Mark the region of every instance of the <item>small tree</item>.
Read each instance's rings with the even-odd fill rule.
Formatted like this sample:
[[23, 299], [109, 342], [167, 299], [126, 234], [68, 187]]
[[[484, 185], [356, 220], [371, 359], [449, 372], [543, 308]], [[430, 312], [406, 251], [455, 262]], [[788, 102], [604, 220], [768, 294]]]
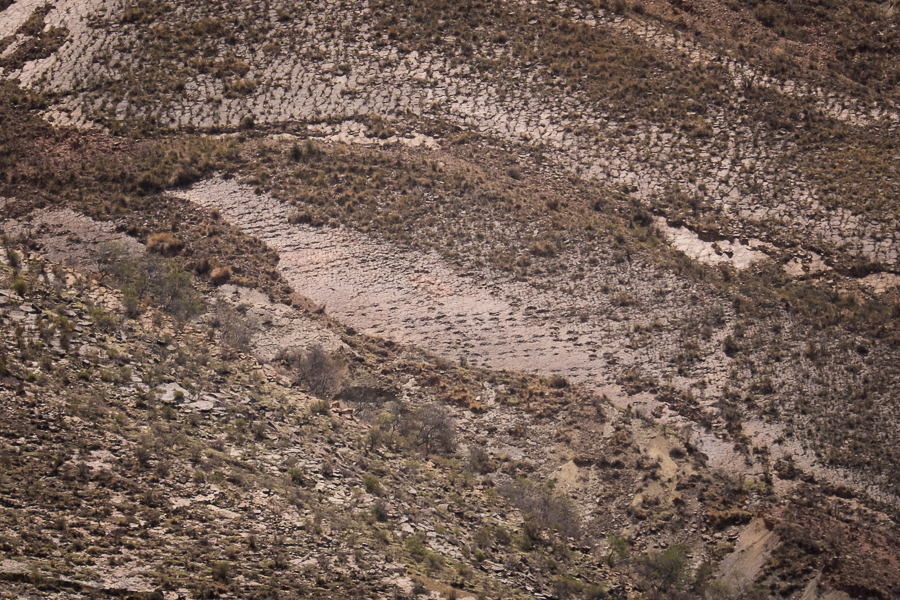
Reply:
[[248, 315], [241, 305], [236, 309], [225, 301], [220, 299], [216, 304], [210, 323], [214, 327], [220, 330], [223, 341], [232, 349], [239, 352], [247, 352], [250, 348], [252, 339], [260, 324], [258, 318], [252, 315]]
[[312, 394], [321, 398], [329, 399], [335, 395], [339, 389], [347, 371], [347, 364], [340, 355], [326, 353], [322, 346], [317, 344], [310, 347], [305, 351], [294, 349], [283, 350], [280, 354], [280, 358], [286, 362], [290, 368], [296, 372], [298, 382], [306, 386]]
[[443, 453], [451, 453], [456, 449], [455, 423], [445, 407], [433, 404], [429, 404], [419, 408], [413, 412], [409, 425], [409, 429], [416, 444], [427, 454], [433, 450]]
[[687, 556], [689, 548], [683, 544], [673, 544], [661, 553], [651, 554], [644, 562], [647, 579], [656, 585], [661, 591], [666, 592], [681, 584], [685, 575], [687, 563]]
[[105, 242], [99, 247], [96, 257], [98, 271], [101, 277], [101, 282], [108, 277], [115, 280], [119, 280], [118, 273], [125, 261], [133, 260], [130, 254], [125, 247], [121, 244], [113, 242]]

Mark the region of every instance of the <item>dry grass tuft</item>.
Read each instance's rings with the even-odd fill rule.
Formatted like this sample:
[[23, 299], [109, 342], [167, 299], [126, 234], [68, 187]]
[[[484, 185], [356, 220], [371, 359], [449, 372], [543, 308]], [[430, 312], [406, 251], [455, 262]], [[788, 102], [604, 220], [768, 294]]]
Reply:
[[232, 272], [229, 266], [214, 268], [210, 275], [210, 282], [217, 286], [225, 284], [231, 279]]
[[169, 233], [162, 232], [153, 234], [147, 239], [147, 246], [148, 250], [167, 256], [173, 256], [179, 253], [184, 247], [184, 242]]

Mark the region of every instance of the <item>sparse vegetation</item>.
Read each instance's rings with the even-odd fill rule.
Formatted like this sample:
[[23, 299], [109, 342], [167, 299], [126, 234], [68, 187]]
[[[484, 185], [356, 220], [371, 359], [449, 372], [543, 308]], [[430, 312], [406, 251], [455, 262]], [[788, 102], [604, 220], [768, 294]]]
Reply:
[[[798, 595], [811, 582], [868, 597], [897, 597], [897, 375], [896, 206], [897, 6], [868, 2], [588, 2], [505, 5], [417, 0], [372, 3], [366, 10], [249, 5], [242, 11], [190, 1], [175, 11], [141, 0], [132, 6], [94, 12], [75, 35], [91, 36], [91, 64], [78, 63], [84, 40], [53, 24], [76, 18], [47, 4], [4, 14], [21, 22], [0, 45], [2, 66], [34, 89], [2, 82], [0, 160], [5, 265], [0, 265], [0, 393], [0, 548], [4, 556], [0, 595], [102, 595], [109, 575], [196, 597], [365, 597], [395, 593], [393, 580], [372, 573], [409, 575], [415, 594], [535, 597], [747, 598]], [[430, 347], [447, 349], [442, 359], [401, 344], [363, 336], [290, 288], [273, 249], [238, 228], [239, 211], [217, 196], [221, 212], [186, 201], [187, 187], [211, 176], [247, 185], [267, 204], [258, 235], [293, 233], [394, 244], [369, 267], [402, 251], [427, 258], [391, 281], [442, 299], [476, 290], [486, 313], [429, 314]], [[779, 540], [752, 584], [736, 590], [712, 577], [744, 527], [761, 523]], [[83, 235], [45, 217], [63, 207], [109, 223], [99, 235]], [[712, 267], [671, 248], [663, 222], [703, 243]], [[742, 460], [755, 478], [735, 478], [706, 468], [709, 444], [738, 470]], [[263, 304], [236, 304], [247, 286], [284, 305], [274, 326]], [[493, 372], [478, 367], [498, 358], [542, 373]], [[474, 341], [458, 331], [476, 327], [509, 335]], [[741, 270], [738, 244], [767, 256]], [[415, 339], [421, 321], [404, 317], [405, 340]], [[44, 264], [61, 251], [80, 268]], [[147, 245], [100, 244], [94, 240], [126, 237]], [[673, 433], [654, 419], [695, 425]], [[291, 347], [269, 363], [272, 340]]]
[[307, 386], [311, 393], [324, 399], [329, 399], [337, 393], [346, 374], [347, 368], [345, 361], [340, 355], [334, 354], [330, 355], [319, 345], [314, 345], [305, 350], [293, 349], [284, 350], [280, 354], [280, 359], [296, 374], [297, 380], [301, 385]]
[[[521, 478], [511, 483], [503, 486], [499, 490], [514, 505], [526, 514], [526, 531], [533, 524], [540, 528], [552, 529], [568, 537], [576, 537], [580, 535], [581, 525], [576, 508], [570, 500], [560, 495], [549, 488], [526, 479]], [[525, 535], [532, 541], [540, 539], [540, 534], [533, 528]]]

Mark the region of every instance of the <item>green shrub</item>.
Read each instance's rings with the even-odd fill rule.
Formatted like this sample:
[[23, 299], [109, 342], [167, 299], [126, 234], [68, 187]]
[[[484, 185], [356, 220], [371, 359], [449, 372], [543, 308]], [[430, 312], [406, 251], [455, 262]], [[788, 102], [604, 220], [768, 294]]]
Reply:
[[20, 296], [25, 296], [28, 292], [28, 284], [21, 276], [17, 275], [14, 280], [12, 285], [12, 289]]
[[226, 582], [229, 580], [231, 571], [231, 563], [223, 561], [219, 561], [212, 564], [211, 572], [214, 579], [222, 582]]
[[426, 454], [434, 451], [444, 454], [452, 453], [456, 447], [456, 427], [454, 421], [445, 407], [434, 404], [428, 404], [409, 412], [404, 424], [404, 429], [411, 437], [417, 446], [423, 449]]
[[680, 584], [685, 576], [689, 547], [683, 544], [673, 544], [661, 553], [655, 553], [645, 558], [643, 566], [647, 579], [654, 583], [664, 592]]
[[584, 585], [577, 580], [569, 576], [555, 580], [552, 587], [556, 598], [565, 599], [572, 598], [577, 595], [581, 596]]
[[169, 271], [159, 279], [153, 282], [152, 292], [163, 310], [179, 320], [185, 320], [195, 317], [204, 310], [204, 304], [201, 296], [193, 287], [192, 277], [185, 271], [174, 269]]
[[330, 414], [330, 403], [326, 400], [316, 400], [309, 405], [310, 414], [317, 415], [326, 415]]
[[496, 465], [492, 462], [490, 454], [481, 446], [472, 444], [469, 448], [468, 455], [468, 467], [473, 473], [482, 474], [486, 474], [491, 472], [496, 469]]
[[160, 409], [160, 415], [164, 420], [169, 421], [174, 421], [177, 417], [177, 411], [174, 406], [168, 404], [164, 404]]
[[505, 484], [499, 488], [500, 493], [509, 499], [511, 503], [527, 515], [523, 529], [527, 537], [535, 541], [539, 539], [540, 533], [531, 529], [551, 528], [568, 537], [579, 537], [581, 528], [578, 514], [574, 504], [569, 498], [558, 494], [548, 487], [538, 485], [528, 479], [520, 478], [514, 482]]
[[379, 478], [373, 475], [369, 475], [364, 478], [363, 483], [365, 488], [368, 493], [372, 494], [376, 494], [380, 493], [381, 489]]
[[119, 323], [115, 316], [107, 311], [99, 307], [94, 307], [91, 311], [91, 316], [94, 323], [100, 330], [109, 333], [115, 331], [119, 328]]
[[[512, 541], [512, 537], [508, 530], [502, 526], [498, 526], [494, 532], [494, 538], [499, 545], [505, 547], [509, 546]], [[492, 490], [494, 488], [489, 488]]]
[[610, 567], [614, 566], [617, 560], [626, 559], [628, 548], [628, 542], [623, 538], [614, 535], [607, 538], [610, 545], [610, 551], [606, 558], [607, 562]]
[[372, 505], [371, 510], [373, 517], [379, 522], [383, 522], [387, 521], [388, 517], [388, 512], [386, 507], [383, 502], [379, 501]]
[[346, 363], [340, 355], [328, 355], [320, 345], [313, 345], [305, 351], [300, 351], [296, 349], [285, 350], [280, 353], [280, 358], [291, 368], [296, 372], [299, 383], [306, 385], [311, 393], [323, 399], [329, 399], [339, 390], [347, 369]]
[[476, 544], [480, 548], [484, 548], [489, 547], [493, 538], [492, 532], [489, 527], [484, 527], [477, 532], [473, 538]]
[[581, 592], [583, 597], [586, 600], [602, 600], [608, 598], [609, 595], [605, 588], [599, 585], [588, 585], [583, 587]]
[[149, 462], [151, 455], [150, 450], [146, 446], [140, 445], [135, 448], [134, 453], [134, 457], [137, 463], [141, 468], [146, 467]]
[[[149, 295], [153, 297], [161, 309], [179, 320], [187, 320], [196, 316], [205, 309], [202, 297], [193, 287], [193, 279], [188, 273], [172, 265], [158, 255], [149, 253], [142, 256], [133, 254], [120, 245], [111, 243], [103, 246], [99, 253], [98, 263], [102, 276], [111, 278], [112, 282], [122, 289], [126, 315], [131, 319], [139, 315], [141, 302]], [[170, 254], [180, 250], [182, 242], [170, 234], [164, 233], [151, 236], [148, 241], [148, 247], [156, 249], [159, 254]]]
[[404, 543], [404, 545], [410, 554], [417, 559], [422, 559], [426, 556], [427, 549], [425, 546], [425, 535], [421, 532], [417, 532], [408, 537]]
[[125, 316], [131, 319], [136, 318], [140, 313], [140, 300], [136, 294], [128, 290], [126, 290], [123, 296], [123, 305], [125, 309]]
[[453, 453], [456, 448], [456, 424], [445, 407], [432, 404], [415, 407], [399, 401], [389, 401], [384, 404], [376, 419], [376, 423], [366, 435], [366, 441], [373, 447], [381, 443], [392, 445], [398, 443], [423, 450], [427, 454], [434, 452], [444, 454]]
[[20, 265], [20, 259], [18, 253], [12, 248], [7, 246], [6, 251], [7, 261], [10, 267], [14, 269], [18, 269]]
[[299, 485], [303, 483], [303, 470], [297, 467], [293, 467], [288, 469], [288, 475], [293, 483]]
[[438, 553], [432, 552], [427, 552], [425, 558], [425, 566], [428, 571], [433, 572], [440, 570], [444, 564], [444, 557]]

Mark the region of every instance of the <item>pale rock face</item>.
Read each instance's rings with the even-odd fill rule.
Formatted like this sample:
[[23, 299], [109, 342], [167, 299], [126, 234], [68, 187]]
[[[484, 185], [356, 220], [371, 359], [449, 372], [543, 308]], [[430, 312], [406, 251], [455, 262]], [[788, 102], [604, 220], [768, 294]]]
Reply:
[[900, 285], [900, 276], [892, 273], [878, 273], [869, 275], [863, 278], [862, 282], [872, 289], [877, 294], [882, 294]]
[[[802, 247], [805, 238], [816, 237], [853, 255], [897, 268], [899, 221], [889, 213], [875, 217], [821, 206], [824, 193], [808, 175], [789, 168], [793, 143], [711, 105], [703, 119], [711, 134], [700, 139], [644, 121], [635, 122], [634, 137], [620, 135], [632, 125], [606, 113], [602, 104], [576, 94], [546, 91], [537, 68], [515, 67], [504, 73], [476, 73], [472, 66], [435, 52], [398, 54], [397, 49], [374, 44], [365, 7], [344, 14], [356, 36], [322, 38], [322, 27], [340, 13], [330, 2], [313, 3], [303, 24], [274, 24], [270, 38], [283, 41], [295, 27], [304, 46], [313, 40], [323, 56], [315, 61], [288, 49], [275, 57], [238, 43], [232, 53], [247, 64], [254, 87], [245, 94], [227, 97], [222, 81], [202, 72], [188, 75], [167, 103], [117, 96], [103, 82], [119, 81], [139, 58], [140, 40], [120, 24], [125, 3], [93, 0], [59, 0], [45, 18], [47, 27], [67, 27], [70, 37], [55, 54], [5, 74], [38, 91], [58, 92], [44, 117], [52, 123], [91, 129], [100, 118], [153, 119], [168, 127], [234, 128], [249, 114], [259, 124], [300, 123], [311, 137], [328, 143], [438, 150], [448, 141], [400, 127], [401, 133], [386, 135], [354, 119], [378, 115], [391, 124], [418, 118], [438, 120], [524, 153], [540, 148], [554, 168], [623, 189], [647, 205], [675, 187], [705, 200], [733, 224], [733, 231], [712, 243], [659, 217], [654, 226], [672, 246], [700, 263], [746, 269], [778, 252], [776, 245], [739, 233], [745, 224], [778, 236], [800, 231], [800, 247], [783, 268], [790, 276], [805, 277], [830, 271], [821, 256]], [[716, 434], [724, 429], [721, 419], [701, 430], [648, 392], [626, 393], [615, 375], [624, 368], [644, 369], [652, 377], [668, 372], [682, 331], [665, 327], [686, 304], [666, 298], [681, 281], [643, 265], [587, 274], [580, 294], [461, 274], [435, 254], [418, 253], [344, 229], [320, 230], [289, 223], [289, 207], [232, 182], [214, 179], [180, 193], [183, 198], [211, 208], [278, 251], [286, 280], [342, 321], [370, 334], [414, 344], [444, 356], [494, 368], [561, 374], [612, 400], [607, 412], [627, 411], [630, 428], [644, 427], [632, 414], [652, 413], [660, 425], [680, 430], [709, 460], [709, 468], [761, 479], [764, 461], [789, 456], [801, 468], [832, 481], [862, 485], [844, 472], [825, 468], [776, 422], [745, 417], [741, 427], [752, 443], [772, 450], [764, 459], [742, 454]], [[751, 84], [805, 99], [834, 119], [896, 136], [900, 119], [895, 107], [857, 105], [855, 99], [766, 75], [736, 59], [717, 55], [675, 31], [601, 11], [574, 14], [573, 21], [640, 38], [666, 56], [679, 54], [700, 67], [713, 60], [725, 66], [724, 88], [734, 94]], [[290, 431], [274, 409], [264, 413], [262, 436], [278, 434], [284, 443], [257, 456], [263, 469], [278, 477], [290, 456], [334, 511], [354, 509], [375, 498], [340, 480], [354, 457], [355, 422], [341, 424], [353, 433], [332, 454], [332, 440], [312, 446], [305, 430]], [[254, 290], [224, 284], [214, 301], [242, 308], [248, 320], [265, 325], [252, 338], [253, 360], [270, 361], [281, 348], [321, 343], [327, 350], [350, 351], [335, 332]], [[301, 536], [311, 517], [264, 488], [231, 502], [214, 488], [201, 496], [184, 483], [184, 497], [171, 497], [168, 506], [200, 511], [208, 529], [221, 523], [249, 534], [248, 522]], [[6, 232], [33, 234], [49, 258], [91, 270], [98, 247], [110, 241], [143, 249], [131, 239], [70, 210], [36, 211], [29, 221], [3, 222]], [[604, 485], [595, 469], [530, 439], [515, 440], [490, 440], [492, 450], [537, 461], [565, 492], [589, 497]], [[697, 472], [673, 459], [674, 438], [647, 428], [634, 434], [638, 445], [658, 465], [662, 476], [629, 499], [635, 509], [648, 500], [680, 499], [675, 480]], [[751, 583], [778, 541], [757, 517], [747, 527], [721, 571], [737, 587]], [[722, 323], [705, 338], [702, 356], [693, 367], [704, 385], [694, 391], [698, 407], [712, 412], [725, 383], [727, 364], [712, 357], [735, 320], [730, 308], [718, 306]], [[171, 381], [158, 387], [162, 402], [187, 401], [178, 408], [204, 421], [250, 403], [239, 385], [189, 398], [188, 389]], [[503, 432], [518, 423], [519, 414], [501, 401], [505, 389], [485, 382], [475, 400], [490, 408], [485, 415], [454, 409], [464, 435]], [[462, 561], [458, 546], [424, 510], [417, 520], [400, 519], [398, 529], [406, 535], [425, 530], [429, 548]], [[27, 40], [16, 32], [44, 0], [18, 0], [0, 14], [0, 38], [14, 37], [1, 56], [8, 57]], [[144, 564], [107, 569], [102, 586], [148, 592], [154, 587], [136, 570]], [[253, 379], [298, 403], [289, 381], [271, 365], [251, 364]], [[0, 289], [0, 303], [11, 322], [33, 326], [40, 311]], [[404, 564], [376, 563], [382, 582], [410, 594], [415, 587]], [[352, 560], [344, 566], [312, 549], [290, 565], [359, 574]], [[119, 455], [103, 449], [74, 458], [95, 471], [115, 470]], [[900, 285], [899, 275], [879, 272], [861, 280], [879, 295]], [[807, 584], [802, 600], [847, 600], [846, 594], [824, 590], [818, 577]], [[614, 302], [598, 291], [606, 276], [637, 297]], [[22, 577], [33, 571], [25, 562], [1, 560], [0, 572]], [[97, 306], [122, 310], [114, 293], [98, 291], [88, 298]], [[403, 488], [406, 497], [423, 500], [434, 491], [425, 484]], [[102, 347], [85, 343], [77, 357], [85, 363], [101, 354]], [[415, 400], [422, 392], [412, 377], [403, 388], [405, 400]], [[173, 11], [188, 21], [200, 17], [197, 7], [179, 6]], [[613, 436], [610, 419], [584, 438]], [[482, 566], [498, 574], [512, 570], [488, 560]], [[246, 451], [234, 445], [227, 452], [236, 460]], [[776, 481], [779, 495], [794, 484]], [[77, 333], [84, 333], [91, 323], [79, 320]], [[501, 524], [508, 515], [488, 515]]]
[[[180, 192], [181, 197], [206, 207], [218, 209], [223, 218], [256, 236], [280, 254], [279, 268], [288, 282], [316, 303], [326, 305], [328, 314], [366, 334], [415, 345], [445, 357], [465, 357], [469, 362], [490, 368], [561, 374], [608, 396], [613, 403], [624, 409], [658, 411], [660, 422], [675, 427], [691, 426], [648, 394], [627, 395], [616, 381], [614, 364], [625, 364], [648, 370], [666, 367], [627, 344], [619, 327], [607, 319], [581, 321], [572, 316], [573, 304], [590, 313], [616, 312], [604, 297], [588, 295], [577, 298], [551, 290], [542, 291], [516, 283], [486, 285], [461, 275], [435, 255], [403, 249], [347, 229], [320, 229], [288, 223], [290, 207], [233, 180], [211, 179]], [[763, 243], [718, 242], [718, 252], [686, 229], [667, 228], [673, 244], [695, 258], [711, 264], [726, 263], [740, 269], [766, 257]], [[771, 447], [774, 456], [792, 456], [801, 467], [841, 481], [848, 481], [848, 474], [820, 469], [795, 439], [784, 441], [782, 426], [746, 415], [743, 429], [755, 442]], [[711, 466], [758, 477], [762, 467], [710, 432], [695, 426], [692, 434], [699, 449], [709, 456]], [[711, 385], [702, 392], [696, 389], [703, 405], [713, 406], [724, 381], [724, 365], [705, 360], [703, 368]], [[642, 305], [640, 320], [669, 319], [673, 311], [683, 310], [660, 303], [655, 306]], [[656, 332], [654, 347], [669, 347], [676, 343], [663, 331]], [[634, 295], [652, 297], [653, 292], [642, 287], [638, 277], [631, 282]], [[725, 332], [717, 332], [710, 343], [721, 345]], [[492, 393], [486, 389], [482, 401], [490, 404]]]
[[658, 217], [655, 223], [657, 228], [674, 247], [694, 259], [706, 264], [728, 264], [739, 270], [749, 267], [753, 263], [764, 259], [768, 256], [763, 251], [753, 250], [767, 245], [757, 240], [750, 240], [749, 246], [736, 241], [721, 240], [714, 242], [704, 242], [694, 233], [682, 226], [676, 228], [670, 227], [662, 217]]
[[[415, 133], [380, 136], [355, 120], [376, 115], [389, 124], [420, 118], [432, 119], [530, 151], [538, 149], [559, 167], [617, 188], [627, 186], [638, 199], [648, 203], [662, 198], [673, 188], [706, 201], [732, 222], [729, 237], [743, 237], [742, 229], [764, 230], [776, 238], [796, 235], [845, 247], [848, 253], [890, 266], [898, 264], [898, 220], [889, 214], [867, 219], [843, 209], [826, 210], [821, 207], [828, 193], [792, 164], [789, 157], [798, 151], [793, 142], [767, 130], [748, 115], [738, 118], [713, 105], [702, 117], [711, 135], [699, 138], [683, 131], [664, 130], [658, 123], [627, 120], [610, 113], [600, 101], [546, 87], [541, 66], [513, 64], [501, 72], [480, 72], [475, 65], [446, 50], [401, 54], [372, 29], [369, 9], [342, 10], [325, 1], [311, 4], [298, 23], [272, 22], [266, 39], [281, 44], [281, 51], [273, 56], [242, 42], [220, 48], [222, 53], [248, 65], [243, 78], [256, 84], [244, 94], [227, 94], [223, 80], [207, 73], [184, 70], [183, 89], [170, 92], [163, 102], [130, 93], [113, 95], [104, 81], [129, 82], [129, 65], [143, 63], [140, 53], [147, 40], [136, 39], [138, 28], [121, 24], [125, 4], [63, 0], [45, 17], [46, 24], [69, 28], [68, 41], [50, 57], [32, 62], [6, 76], [19, 78], [23, 86], [60, 94], [45, 116], [50, 122], [92, 128], [102, 118], [151, 119], [166, 127], [237, 127], [248, 114], [258, 124], [305, 123], [310, 135], [337, 142], [433, 148], [446, 141]], [[774, 78], [733, 57], [719, 55], [686, 36], [651, 22], [628, 19], [600, 10], [570, 15], [573, 22], [642, 40], [658, 52], [703, 67], [714, 63], [722, 66], [723, 89], [740, 103], [746, 85], [765, 87], [783, 95], [811, 101], [823, 113], [857, 127], [870, 128], [887, 136], [897, 136], [900, 114], [893, 106], [870, 105], [800, 82]], [[13, 34], [40, 3], [22, 0], [0, 13], [0, 36]], [[172, 18], [174, 27], [207, 16], [200, 7], [184, 6]], [[356, 36], [338, 40], [322, 34], [335, 21], [354, 25]], [[756, 260], [735, 248], [737, 264]], [[316, 47], [319, 59], [311, 59], [305, 51]], [[702, 253], [706, 261], [719, 252]]]

